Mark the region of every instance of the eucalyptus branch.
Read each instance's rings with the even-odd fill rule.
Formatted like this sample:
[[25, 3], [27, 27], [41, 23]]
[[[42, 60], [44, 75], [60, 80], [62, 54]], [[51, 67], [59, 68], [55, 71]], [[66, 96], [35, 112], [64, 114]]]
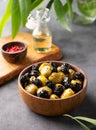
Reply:
[[[4, 13], [0, 21], [0, 35], [2, 35], [3, 30], [7, 22], [10, 18], [11, 17], [12, 32], [12, 36], [15, 37], [19, 30], [21, 25], [25, 27], [25, 25], [27, 21], [27, 17], [29, 16], [30, 12], [37, 8], [38, 6], [42, 6], [42, 5], [45, 0], [12, 0], [8, 0], [8, 4]], [[71, 31], [70, 27], [67, 20], [69, 19], [70, 21], [74, 22], [77, 16], [75, 15], [72, 7], [73, 3], [74, 0], [65, 0], [63, 3], [62, 0], [47, 0], [45, 1], [49, 1], [48, 2], [46, 6], [47, 8], [51, 9], [52, 5], [54, 5], [53, 8], [56, 15], [57, 21], [61, 24], [63, 28], [69, 31]], [[81, 12], [82, 16], [79, 18], [81, 22], [86, 23], [90, 22], [90, 20], [86, 18], [88, 17], [88, 16], [96, 18], [96, 0], [91, 0], [93, 1], [87, 0], [86, 1], [83, 5], [81, 1], [78, 1], [77, 7], [80, 12]], [[70, 15], [69, 16], [69, 17], [66, 16]]]
[[54, 1], [55, 0], [50, 0], [47, 5], [46, 8], [48, 8], [50, 10]]
[[73, 117], [73, 116], [67, 114], [63, 115], [66, 116], [74, 120], [81, 125], [81, 127], [85, 130], [92, 130], [90, 128], [80, 121], [80, 120], [88, 122], [96, 126], [96, 119], [88, 118], [89, 117], [77, 116]]

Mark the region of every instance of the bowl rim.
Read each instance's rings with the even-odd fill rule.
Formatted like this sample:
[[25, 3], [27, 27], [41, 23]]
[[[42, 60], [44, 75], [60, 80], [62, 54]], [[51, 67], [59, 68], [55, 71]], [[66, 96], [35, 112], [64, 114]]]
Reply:
[[[19, 41], [11, 41], [4, 43], [1, 47], [1, 52], [7, 54], [11, 55], [14, 54], [18, 54], [23, 52], [27, 50], [27, 46], [26, 43]], [[5, 46], [9, 44], [14, 44], [15, 43], [20, 44], [24, 46], [22, 50], [15, 52], [8, 52], [4, 50], [4, 46]]]
[[[81, 92], [85, 89], [87, 89], [88, 80], [87, 76], [84, 71], [85, 70], [83, 70], [79, 67], [78, 66], [73, 64], [69, 62], [63, 61], [59, 61], [51, 60], [47, 60], [45, 61], [37, 62], [30, 65], [24, 68], [20, 73], [18, 77], [18, 85], [23, 91], [25, 93], [32, 97], [33, 97], [39, 100], [50, 101], [59, 101], [66, 100], [76, 97], [78, 94], [83, 93]], [[71, 65], [73, 69], [74, 68], [77, 70], [81, 70], [78, 72], [82, 72], [82, 73], [84, 76], [83, 88], [78, 92], [71, 96], [66, 98], [60, 99], [62, 98], [54, 99], [41, 98], [39, 97], [34, 95], [27, 92], [23, 87], [20, 82], [20, 78], [23, 73], [28, 69], [31, 67], [32, 67], [32, 65], [44, 63], [45, 62], [51, 62], [62, 63], [60, 64], [65, 63], [67, 63]]]

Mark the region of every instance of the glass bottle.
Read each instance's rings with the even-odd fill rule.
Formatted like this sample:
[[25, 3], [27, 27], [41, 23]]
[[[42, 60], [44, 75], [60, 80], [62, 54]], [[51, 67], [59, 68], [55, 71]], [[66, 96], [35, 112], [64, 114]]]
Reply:
[[86, 20], [89, 20], [90, 23], [93, 23], [96, 19], [96, 0], [90, 0], [92, 1], [88, 0], [78, 0], [78, 4], [79, 10], [81, 13], [81, 14], [85, 16]]
[[96, 20], [96, 0], [76, 0], [78, 1], [74, 1], [73, 4], [75, 8], [73, 9], [74, 13], [74, 16], [73, 23], [82, 24], [91, 24], [95, 22]]
[[45, 8], [40, 8], [42, 9], [38, 9], [36, 13], [37, 26], [35, 28], [32, 33], [33, 41], [33, 47], [37, 52], [42, 53], [47, 52], [51, 49], [52, 43], [52, 35], [50, 31], [48, 25], [49, 20], [50, 22], [49, 9]]

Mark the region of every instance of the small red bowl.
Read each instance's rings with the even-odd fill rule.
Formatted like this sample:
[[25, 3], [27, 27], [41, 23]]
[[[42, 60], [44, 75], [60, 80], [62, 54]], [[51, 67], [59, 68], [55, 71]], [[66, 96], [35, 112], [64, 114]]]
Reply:
[[[23, 60], [24, 60], [25, 57], [27, 53], [27, 45], [25, 43], [17, 41], [12, 41], [14, 42], [9, 42], [2, 45], [1, 50], [1, 52], [5, 60], [11, 63], [15, 63], [20, 62]], [[21, 50], [12, 52], [10, 51], [8, 52], [7, 50], [8, 48], [12, 48], [14, 46], [18, 46], [19, 48], [23, 48]]]

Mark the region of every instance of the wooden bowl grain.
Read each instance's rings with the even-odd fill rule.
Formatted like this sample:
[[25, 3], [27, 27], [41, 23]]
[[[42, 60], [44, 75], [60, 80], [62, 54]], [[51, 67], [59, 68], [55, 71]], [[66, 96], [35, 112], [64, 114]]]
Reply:
[[[32, 65], [29, 66], [24, 69], [20, 74], [18, 78], [18, 86], [20, 95], [22, 99], [29, 108], [33, 111], [39, 114], [47, 116], [55, 116], [62, 115], [71, 111], [76, 108], [79, 104], [81, 104], [85, 96], [87, 87], [87, 82], [88, 82], [85, 72], [81, 69], [75, 65], [69, 63], [75, 71], [77, 71], [81, 72], [84, 76], [83, 88], [77, 93], [73, 95], [68, 98], [64, 99], [58, 99], [52, 100], [54, 99], [48, 99], [40, 98], [29, 93], [25, 90], [21, 84], [20, 79], [23, 74], [27, 72], [31, 69]], [[54, 62], [60, 65], [66, 62], [60, 61], [52, 61], [50, 62]], [[37, 63], [35, 64], [40, 64], [44, 62], [44, 61], [42, 62]], [[47, 62], [48, 62], [50, 61], [45, 61]]]
[[[20, 62], [23, 60], [24, 60], [25, 57], [27, 53], [27, 48], [26, 44], [25, 44], [22, 42], [17, 41], [14, 41], [10, 42], [3, 44], [1, 48], [1, 52], [5, 60], [11, 63], [15, 63]], [[6, 49], [12, 47], [13, 46], [18, 46], [24, 48], [22, 50], [15, 52], [7, 52]]]

